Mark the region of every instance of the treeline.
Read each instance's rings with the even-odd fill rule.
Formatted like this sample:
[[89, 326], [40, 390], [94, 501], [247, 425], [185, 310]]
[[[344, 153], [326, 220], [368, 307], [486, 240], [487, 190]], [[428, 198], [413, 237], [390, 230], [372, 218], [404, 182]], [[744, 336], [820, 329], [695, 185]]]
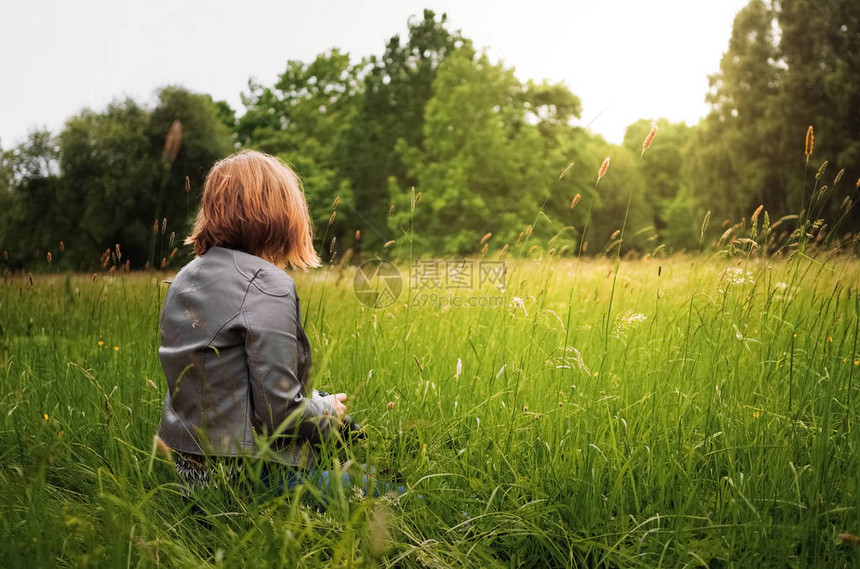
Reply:
[[[318, 247], [325, 257], [413, 254], [458, 255], [509, 248], [510, 254], [600, 254], [617, 241], [624, 220], [623, 248], [640, 254], [709, 248], [715, 244], [778, 249], [800, 225], [819, 241], [843, 239], [860, 226], [853, 203], [860, 167], [860, 4], [843, 0], [752, 0], [736, 17], [731, 39], [707, 97], [713, 110], [697, 126], [644, 119], [629, 126], [622, 145], [613, 145], [579, 125], [581, 102], [564, 84], [518, 80], [513, 70], [491, 60], [431, 11], [387, 42], [383, 56], [356, 60], [334, 48], [309, 62], [291, 61], [272, 84], [250, 83], [242, 98], [246, 111], [239, 117], [228, 105], [174, 86], [161, 90], [152, 110], [130, 100], [116, 102], [102, 112], [85, 111], [69, 120], [61, 133], [36, 132], [22, 145], [2, 152], [0, 165], [0, 240], [7, 268], [44, 267], [49, 262], [80, 270], [101, 262], [138, 267], [182, 264], [189, 252], [179, 244], [188, 230], [205, 173], [213, 161], [243, 146], [282, 156], [301, 174], [317, 230]], [[655, 126], [658, 133], [645, 153], [642, 144]], [[598, 171], [609, 156], [609, 169], [597, 184]], [[761, 205], [753, 233], [749, 217]]]

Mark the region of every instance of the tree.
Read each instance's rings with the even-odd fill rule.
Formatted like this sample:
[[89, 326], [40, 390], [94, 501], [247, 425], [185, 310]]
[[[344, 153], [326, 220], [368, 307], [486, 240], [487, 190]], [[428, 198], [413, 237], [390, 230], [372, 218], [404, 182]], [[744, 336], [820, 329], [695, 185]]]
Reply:
[[[48, 133], [34, 133], [26, 143], [12, 151], [3, 152], [3, 170], [13, 172], [2, 198], [7, 207], [2, 222], [3, 247], [8, 250], [13, 267], [33, 266], [33, 253], [52, 251], [56, 265], [77, 269], [97, 267], [102, 251], [120, 246], [122, 261], [129, 260], [132, 267], [143, 267], [146, 262], [169, 256], [169, 234], [175, 232], [178, 242], [186, 234], [205, 174], [214, 161], [231, 150], [231, 134], [220, 118], [219, 109], [209, 96], [196, 94], [178, 87], [167, 87], [158, 92], [158, 105], [151, 111], [130, 99], [112, 102], [103, 113], [85, 110], [68, 120], [62, 133], [56, 137]], [[58, 254], [60, 240], [64, 251]]]
[[[841, 187], [830, 187], [812, 213], [820, 208], [831, 223], [839, 216], [840, 205], [846, 195], [853, 195], [854, 183], [860, 176], [860, 115], [857, 111], [860, 106], [860, 3], [848, 0], [777, 0], [775, 10], [780, 32], [780, 57], [778, 65], [785, 68], [782, 104], [782, 119], [791, 142], [790, 160], [792, 174], [798, 171], [797, 165], [803, 158], [803, 137], [809, 124], [815, 127], [815, 152], [810, 168], [815, 170], [826, 159], [829, 163], [826, 177], [819, 181], [819, 186], [833, 186], [834, 177], [841, 169], [845, 170]], [[795, 194], [807, 198], [802, 206], [807, 206], [811, 192], [811, 182], [804, 189], [799, 188], [801, 176], [795, 174]], [[857, 230], [860, 225], [860, 213], [855, 211], [845, 229]], [[794, 206], [799, 210], [801, 205], [797, 199]]]
[[[640, 157], [636, 162], [645, 184], [644, 197], [654, 212], [653, 225], [659, 236], [658, 240], [673, 249], [695, 249], [698, 245], [697, 225], [704, 211], [700, 212], [688, 183], [690, 173], [687, 167], [687, 147], [694, 130], [683, 122], [674, 123], [662, 118], [655, 121], [642, 119], [630, 125], [626, 130], [623, 145], [632, 155]], [[652, 127], [657, 127], [657, 133], [646, 153], [642, 154], [642, 146]]]
[[[248, 111], [238, 120], [237, 131], [242, 144], [283, 158], [295, 168], [302, 179], [317, 232], [341, 240], [354, 229], [347, 224], [353, 223], [346, 208], [341, 208], [333, 225], [328, 227], [333, 202], [337, 197], [354, 211], [355, 205], [349, 181], [341, 174], [336, 149], [350, 125], [356, 112], [357, 94], [361, 86], [357, 75], [358, 69], [351, 65], [349, 55], [334, 49], [327, 53], [318, 55], [312, 63], [291, 60], [272, 88], [249, 82], [249, 92], [242, 97]], [[320, 250], [327, 250], [328, 245], [321, 243]]]
[[788, 206], [785, 190], [788, 172], [784, 169], [788, 141], [783, 131], [781, 109], [778, 103], [784, 71], [774, 64], [779, 56], [773, 32], [773, 10], [761, 0], [752, 0], [735, 18], [729, 48], [722, 58], [719, 73], [711, 77], [711, 90], [707, 98], [712, 110], [697, 130], [691, 158], [697, 175], [691, 180], [695, 194], [703, 197], [703, 206], [713, 211], [714, 217], [738, 220], [764, 202], [773, 210], [785, 210]]
[[457, 32], [451, 33], [445, 27], [447, 19], [443, 13], [437, 20], [435, 12], [425, 9], [422, 20], [408, 24], [408, 38], [404, 43], [398, 34], [390, 39], [381, 58], [372, 57], [364, 70], [363, 92], [359, 101], [356, 115], [339, 146], [338, 153], [339, 172], [350, 180], [357, 201], [362, 207], [360, 225], [364, 243], [377, 245], [391, 237], [386, 227], [386, 216], [390, 202], [389, 187], [391, 183], [402, 190], [407, 190], [416, 183], [402, 157], [394, 148], [400, 139], [404, 140], [406, 145], [420, 151], [423, 147], [425, 108], [434, 93], [433, 83], [439, 66], [456, 48], [470, 49], [470, 43]]
[[423, 197], [414, 215], [411, 208], [412, 191], [401, 188], [394, 179], [390, 185], [396, 210], [390, 221], [392, 230], [401, 234], [415, 230], [414, 237], [419, 250], [442, 251], [451, 254], [466, 254], [480, 251], [482, 238], [489, 232], [495, 248], [515, 248], [522, 232], [529, 234], [529, 246], [536, 245], [544, 252], [575, 244], [576, 232], [567, 227], [571, 220], [570, 205], [577, 183], [582, 183], [583, 171], [560, 176], [572, 156], [597, 155], [585, 148], [590, 136], [571, 124], [580, 109], [579, 99], [563, 85], [521, 83], [510, 68], [491, 63], [485, 54], [476, 57], [469, 48], [453, 52], [440, 66], [433, 87], [434, 95], [426, 107], [421, 147], [413, 146], [402, 138], [397, 145], [398, 155]]
[[[855, 111], [860, 99], [860, 5], [846, 0], [772, 0], [752, 0], [736, 17], [728, 50], [722, 58], [720, 72], [712, 77], [709, 97], [712, 109], [695, 134], [689, 157], [697, 174], [690, 180], [697, 199], [718, 218], [737, 220], [750, 214], [761, 203], [770, 213], [772, 218], [811, 209], [808, 215], [822, 214], [832, 222], [839, 214], [839, 206], [850, 189], [848, 184], [860, 175], [860, 119]], [[812, 157], [804, 157], [804, 136], [809, 126], [814, 124], [815, 150]], [[830, 163], [824, 177], [816, 181], [812, 178], [825, 159]], [[830, 187], [841, 169], [845, 169], [841, 188]], [[845, 229], [855, 229], [860, 219], [856, 215]], [[813, 186], [829, 188], [813, 197]]]

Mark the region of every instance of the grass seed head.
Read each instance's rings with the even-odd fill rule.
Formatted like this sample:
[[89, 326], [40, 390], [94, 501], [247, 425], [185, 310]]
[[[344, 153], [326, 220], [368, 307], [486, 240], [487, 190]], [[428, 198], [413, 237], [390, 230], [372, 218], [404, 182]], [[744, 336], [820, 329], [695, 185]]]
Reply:
[[491, 232], [487, 232], [483, 237], [480, 242], [482, 245], [484, 244], [491, 238], [492, 234]]
[[378, 503], [370, 513], [367, 528], [367, 544], [368, 552], [373, 560], [380, 560], [388, 551], [391, 545], [390, 529], [392, 524], [392, 517], [388, 509], [382, 503]]
[[606, 174], [608, 170], [610, 162], [610, 158], [608, 156], [603, 162], [599, 170], [598, 175], [597, 182], [599, 182]]
[[657, 125], [651, 128], [651, 129], [643, 142], [640, 157], [644, 155], [645, 151], [650, 147], [656, 135], [658, 129]]
[[336, 217], [336, 211], [333, 211], [329, 219], [328, 224], [328, 225], [332, 225]]
[[814, 145], [814, 141], [813, 126], [809, 125], [806, 135], [805, 142], [805, 154], [807, 161], [807, 163], [813, 152]]
[[571, 170], [574, 165], [574, 162], [571, 162], [561, 173], [558, 178], [559, 181]]
[[360, 230], [356, 230], [355, 233], [355, 241], [360, 241], [361, 236], [361, 232]]
[[165, 142], [162, 158], [163, 163], [165, 167], [170, 167], [176, 158], [178, 153], [182, 137], [183, 131], [182, 123], [178, 120], [174, 120], [169, 129]]
[[574, 197], [571, 203], [570, 208], [570, 209], [574, 209], [581, 199], [581, 194], [577, 193]]
[[711, 215], [711, 211], [708, 210], [703, 219], [700, 234], [700, 243], [704, 238], [704, 234], [708, 227], [710, 220]]
[[395, 240], [388, 240], [383, 246], [383, 248], [387, 248], [394, 244], [395, 242]]
[[753, 222], [758, 218], [763, 209], [763, 204], [760, 204], [753, 213], [750, 220]]
[[47, 257], [47, 262], [50, 263], [52, 262], [52, 253], [49, 251], [47, 254], [46, 259]]

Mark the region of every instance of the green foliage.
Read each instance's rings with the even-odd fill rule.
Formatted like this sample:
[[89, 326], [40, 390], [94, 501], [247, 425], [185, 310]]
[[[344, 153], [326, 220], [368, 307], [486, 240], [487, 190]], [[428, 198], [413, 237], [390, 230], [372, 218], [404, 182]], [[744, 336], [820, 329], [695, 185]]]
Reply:
[[[694, 250], [698, 247], [697, 223], [704, 212], [699, 213], [697, 204], [689, 188], [689, 178], [695, 173], [688, 171], [686, 160], [693, 129], [684, 123], [672, 123], [665, 119], [653, 121], [642, 119], [630, 125], [626, 130], [623, 145], [634, 155], [640, 155], [638, 168], [644, 178], [644, 195], [654, 212], [653, 225], [658, 235], [657, 242], [675, 250], [683, 249]], [[642, 145], [653, 127], [658, 129], [649, 148], [643, 154]]]
[[[358, 78], [359, 68], [351, 65], [349, 55], [334, 49], [327, 53], [318, 55], [312, 63], [291, 60], [272, 88], [251, 82], [242, 100], [248, 110], [238, 121], [237, 130], [241, 144], [281, 157], [294, 166], [301, 177], [318, 234], [344, 241], [344, 237], [351, 234], [359, 221], [349, 214], [355, 211], [356, 205], [349, 179], [343, 175], [338, 147], [350, 126], [357, 111], [360, 82]], [[338, 217], [332, 227], [328, 226], [332, 203], [338, 195], [345, 206], [339, 210]], [[327, 250], [328, 243], [320, 243], [320, 250]]]
[[[10, 209], [3, 221], [3, 248], [9, 251], [11, 266], [48, 266], [40, 261], [47, 251], [52, 251], [56, 267], [82, 269], [97, 266], [101, 252], [120, 244], [122, 256], [137, 268], [170, 255], [168, 233], [187, 234], [205, 174], [213, 162], [231, 151], [231, 134], [220, 118], [220, 111], [208, 95], [194, 94], [176, 86], [160, 90], [156, 107], [151, 111], [129, 99], [112, 103], [102, 112], [86, 110], [68, 120], [62, 133], [55, 137], [48, 133], [34, 133], [28, 142], [4, 154], [4, 165], [14, 173], [4, 199], [10, 202]], [[167, 134], [175, 120], [182, 126], [176, 154], [165, 161], [164, 151]]]
[[[842, 215], [838, 208], [860, 174], [860, 126], [855, 109], [860, 100], [860, 25], [860, 6], [856, 2], [796, 0], [773, 1], [752, 0], [736, 17], [728, 50], [721, 61], [720, 72], [712, 77], [708, 99], [713, 109], [697, 130], [692, 147], [690, 184], [702, 208], [713, 210], [715, 218], [738, 221], [763, 204], [773, 218], [814, 207], [807, 215], [819, 215], [833, 222]], [[806, 183], [823, 161], [828, 160], [830, 173], [845, 169], [844, 179], [852, 181], [818, 195], [812, 205]], [[815, 151], [811, 159], [804, 158], [804, 136], [810, 124], [815, 130]], [[857, 212], [848, 213], [841, 230], [857, 229]], [[819, 186], [831, 185], [822, 180]]]
[[350, 181], [355, 193], [356, 203], [361, 205], [361, 220], [358, 225], [364, 235], [362, 246], [371, 246], [387, 241], [391, 236], [387, 228], [386, 215], [390, 205], [389, 178], [394, 178], [397, 187], [407, 191], [416, 181], [408, 172], [411, 165], [403, 162], [401, 153], [394, 150], [401, 138], [410, 147], [423, 149], [425, 107], [434, 94], [433, 85], [439, 65], [457, 49], [471, 50], [471, 42], [456, 32], [449, 32], [445, 26], [447, 19], [445, 13], [438, 17], [432, 10], [424, 10], [422, 19], [408, 22], [408, 37], [404, 40], [398, 35], [388, 40], [383, 56], [371, 58], [362, 70], [364, 81], [356, 115], [339, 146], [340, 170]]

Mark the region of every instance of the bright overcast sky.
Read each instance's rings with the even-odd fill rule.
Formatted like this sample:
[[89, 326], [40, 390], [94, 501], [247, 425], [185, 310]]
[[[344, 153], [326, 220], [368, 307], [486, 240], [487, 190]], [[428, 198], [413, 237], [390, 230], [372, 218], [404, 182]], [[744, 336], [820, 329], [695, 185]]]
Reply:
[[86, 107], [101, 111], [114, 98], [125, 96], [150, 104], [158, 87], [173, 83], [226, 100], [241, 113], [240, 95], [251, 76], [265, 84], [272, 84], [289, 59], [309, 60], [335, 46], [350, 53], [354, 60], [383, 51], [386, 40], [395, 34], [405, 35], [408, 17], [421, 15], [424, 7], [448, 14], [448, 29], [459, 30], [493, 58], [515, 68], [519, 78], [564, 81], [583, 101], [582, 123], [612, 142], [621, 142], [625, 127], [637, 119], [664, 117], [693, 124], [706, 113], [707, 76], [718, 70], [720, 57], [727, 48], [733, 17], [748, 0], [423, 0], [270, 0], [227, 1], [223, 0], [74, 0], [9, 0], [0, 6], [0, 145], [5, 148], [19, 142], [36, 126], [59, 131], [66, 119]]

